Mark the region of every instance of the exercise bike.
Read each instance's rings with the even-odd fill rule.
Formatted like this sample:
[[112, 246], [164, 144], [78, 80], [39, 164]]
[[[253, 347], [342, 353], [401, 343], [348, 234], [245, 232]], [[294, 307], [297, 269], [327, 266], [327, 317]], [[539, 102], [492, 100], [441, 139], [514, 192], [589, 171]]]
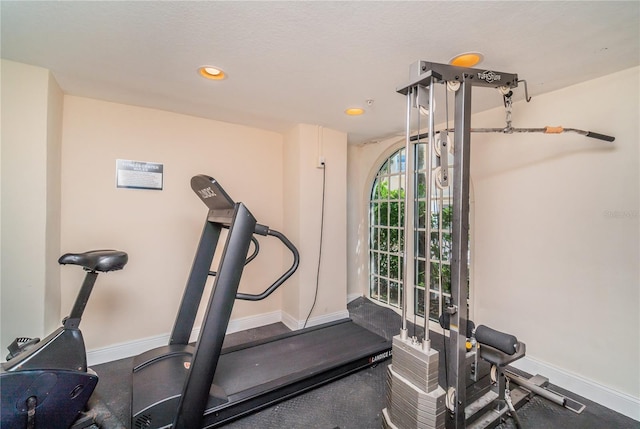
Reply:
[[123, 269], [128, 260], [128, 255], [124, 252], [112, 250], [97, 250], [78, 254], [68, 253], [60, 257], [58, 261], [61, 265], [71, 264], [81, 266], [87, 272], [71, 312], [62, 322], [62, 326], [41, 341], [26, 339], [19, 339], [10, 346], [8, 361], [1, 364], [0, 373], [1, 396], [0, 423], [1, 428], [22, 429], [64, 429], [82, 427], [74, 423], [85, 407], [98, 381], [97, 374], [87, 367], [86, 350], [79, 326], [83, 312], [99, 273]]

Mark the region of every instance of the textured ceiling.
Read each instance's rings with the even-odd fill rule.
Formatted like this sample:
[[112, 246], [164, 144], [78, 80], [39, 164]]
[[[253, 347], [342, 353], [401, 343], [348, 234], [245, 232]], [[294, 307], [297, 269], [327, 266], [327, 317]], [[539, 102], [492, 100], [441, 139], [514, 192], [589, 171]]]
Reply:
[[[123, 103], [155, 108], [282, 132], [297, 123], [317, 124], [349, 133], [349, 143], [361, 143], [403, 133], [405, 101], [395, 90], [408, 80], [409, 65], [418, 60], [446, 63], [454, 54], [474, 50], [483, 52], [486, 60], [477, 67], [513, 73], [528, 81], [530, 95], [534, 96], [640, 64], [640, 2], [549, 2], [425, 1], [403, 2], [270, 2], [94, 1], [58, 2], [0, 1], [2, 58], [50, 69], [65, 93]], [[205, 81], [195, 70], [206, 63], [222, 67], [229, 77], [222, 81]], [[474, 98], [474, 110], [499, 106], [502, 101], [497, 92], [483, 92]], [[342, 112], [349, 106], [364, 106], [368, 112], [360, 117], [348, 117]], [[521, 88], [516, 91], [516, 100], [525, 97]], [[373, 105], [367, 106], [366, 99], [374, 99]]]

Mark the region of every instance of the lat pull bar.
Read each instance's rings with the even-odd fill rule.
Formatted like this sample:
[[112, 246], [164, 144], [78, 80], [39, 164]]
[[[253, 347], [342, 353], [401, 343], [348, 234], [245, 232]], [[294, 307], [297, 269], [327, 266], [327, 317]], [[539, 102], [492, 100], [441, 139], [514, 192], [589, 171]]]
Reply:
[[503, 133], [507, 134], [516, 133], [534, 133], [555, 134], [559, 134], [567, 132], [573, 132], [588, 137], [610, 142], [614, 142], [615, 137], [589, 131], [572, 128], [565, 128], [561, 126], [554, 127], [550, 126], [547, 126], [543, 128], [515, 128], [511, 127], [501, 128], [472, 128], [470, 132], [495, 133]]
[[[505, 134], [518, 133], [533, 133], [556, 134], [571, 132], [579, 134], [584, 136], [609, 142], [615, 141], [615, 137], [598, 133], [572, 128], [565, 128], [560, 126], [556, 127], [547, 126], [543, 128], [472, 128], [469, 130], [473, 133], [501, 133]], [[410, 141], [415, 141], [425, 139], [428, 137], [428, 133], [420, 133], [410, 137]], [[456, 129], [450, 128], [443, 131], [451, 132], [455, 132]]]

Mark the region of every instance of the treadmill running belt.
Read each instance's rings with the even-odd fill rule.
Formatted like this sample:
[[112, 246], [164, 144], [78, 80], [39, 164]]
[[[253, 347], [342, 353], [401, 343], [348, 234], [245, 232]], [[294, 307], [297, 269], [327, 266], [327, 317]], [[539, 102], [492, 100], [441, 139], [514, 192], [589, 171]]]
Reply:
[[263, 385], [280, 379], [299, 375], [312, 374], [319, 368], [337, 365], [349, 360], [358, 359], [362, 355], [369, 356], [371, 350], [375, 351], [387, 340], [349, 321], [321, 329], [287, 337], [279, 340], [221, 355], [214, 380], [229, 396], [258, 385]]
[[229, 402], [217, 406], [214, 401], [205, 413], [205, 427], [215, 427], [227, 421], [246, 414], [373, 364], [390, 356], [391, 345], [388, 340], [348, 320], [337, 322], [282, 336], [272, 341], [231, 351], [221, 354], [213, 384], [222, 388], [228, 396]]

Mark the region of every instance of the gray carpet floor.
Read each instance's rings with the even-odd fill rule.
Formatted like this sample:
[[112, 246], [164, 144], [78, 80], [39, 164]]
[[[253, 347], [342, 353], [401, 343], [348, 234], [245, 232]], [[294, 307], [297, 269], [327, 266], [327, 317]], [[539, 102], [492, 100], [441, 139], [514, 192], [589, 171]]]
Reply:
[[[382, 409], [386, 407], [386, 386], [387, 368], [391, 361], [387, 360], [376, 365], [264, 409], [226, 425], [227, 429], [292, 429], [303, 428], [326, 429], [376, 429], [382, 427]], [[566, 391], [556, 386], [550, 387], [588, 406], [581, 414], [577, 414], [539, 397], [530, 400], [517, 412], [525, 429], [556, 429], [560, 428], [593, 429], [640, 429], [640, 423], [586, 399]], [[110, 411], [100, 419], [106, 422], [102, 427], [118, 427], [113, 424], [119, 421], [128, 428], [130, 411], [130, 375], [132, 359], [123, 359], [93, 367], [101, 377], [92, 401], [104, 405]], [[401, 325], [400, 317], [393, 311], [380, 307], [362, 297], [349, 304], [348, 309], [354, 322], [388, 339], [399, 333]], [[229, 335], [225, 338], [225, 347], [277, 335], [289, 330], [279, 323]], [[432, 347], [439, 351], [443, 351], [443, 336], [431, 335]], [[508, 418], [497, 428], [502, 429], [516, 428], [512, 419]], [[440, 384], [444, 386], [444, 370], [440, 370]], [[445, 367], [441, 352], [440, 365]]]

